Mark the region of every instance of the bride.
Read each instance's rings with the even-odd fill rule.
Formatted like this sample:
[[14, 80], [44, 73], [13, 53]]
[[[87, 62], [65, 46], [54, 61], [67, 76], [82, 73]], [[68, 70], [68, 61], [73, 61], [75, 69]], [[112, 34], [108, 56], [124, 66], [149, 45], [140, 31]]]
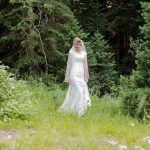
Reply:
[[64, 101], [62, 105], [60, 106], [59, 111], [62, 112], [69, 112], [77, 114], [79, 116], [83, 116], [85, 113], [87, 109], [87, 108], [91, 106], [91, 101], [89, 95], [88, 86], [87, 86], [89, 75], [88, 69], [87, 56], [86, 49], [85, 49], [83, 41], [78, 37], [76, 37], [73, 41], [73, 45], [69, 52], [66, 70], [64, 83], [65, 82], [67, 82], [69, 85], [67, 93]]

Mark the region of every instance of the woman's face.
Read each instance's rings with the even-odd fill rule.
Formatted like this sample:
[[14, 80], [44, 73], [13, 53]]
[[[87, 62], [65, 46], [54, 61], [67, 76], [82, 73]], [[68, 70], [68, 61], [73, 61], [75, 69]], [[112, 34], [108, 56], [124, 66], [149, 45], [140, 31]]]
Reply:
[[76, 41], [75, 45], [74, 45], [76, 50], [79, 51], [80, 51], [81, 47], [81, 43], [77, 42]]

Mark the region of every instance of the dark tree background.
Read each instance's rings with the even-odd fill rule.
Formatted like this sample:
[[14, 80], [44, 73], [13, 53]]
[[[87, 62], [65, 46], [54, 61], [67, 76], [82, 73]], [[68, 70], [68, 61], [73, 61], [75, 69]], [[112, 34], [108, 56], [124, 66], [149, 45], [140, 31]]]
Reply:
[[[0, 61], [4, 64], [10, 66], [11, 71], [23, 78], [30, 76], [46, 77], [48, 79], [59, 83], [63, 83], [68, 51], [72, 45], [72, 41], [75, 36], [81, 37], [85, 42], [87, 48], [90, 74], [91, 79], [90, 84], [91, 89], [95, 89], [102, 93], [109, 92], [111, 87], [120, 78], [116, 74], [128, 75], [137, 67], [135, 61], [135, 50], [130, 46], [131, 42], [131, 38], [140, 42], [141, 36], [139, 29], [139, 26], [144, 24], [144, 20], [141, 14], [141, 5], [139, 0], [87, 0], [8, 0], [0, 0]], [[107, 82], [104, 82], [102, 87], [102, 81], [107, 78]], [[104, 65], [107, 59], [108, 64]]]
[[130, 37], [133, 37], [135, 39], [140, 39], [139, 30], [139, 26], [143, 24], [143, 19], [141, 15], [141, 8], [140, 1], [138, 0], [102, 0], [103, 1], [97, 0], [72, 0], [71, 3], [71, 7], [75, 15], [86, 32], [90, 33], [90, 38], [94, 33], [97, 29], [105, 38], [105, 39], [109, 41], [109, 45], [111, 46], [111, 52], [115, 54], [115, 58], [117, 66], [117, 70], [122, 74], [130, 74], [131, 72], [136, 66], [134, 62], [135, 57], [131, 55], [130, 50]]

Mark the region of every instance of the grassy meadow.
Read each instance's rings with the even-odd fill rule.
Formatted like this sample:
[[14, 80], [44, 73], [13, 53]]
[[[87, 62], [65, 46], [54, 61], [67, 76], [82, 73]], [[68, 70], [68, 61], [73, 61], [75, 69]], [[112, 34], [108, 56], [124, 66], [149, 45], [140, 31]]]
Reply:
[[34, 112], [32, 117], [27, 120], [15, 120], [3, 122], [2, 120], [0, 123], [0, 149], [9, 150], [121, 150], [125, 149], [150, 150], [150, 124], [146, 123], [138, 122], [138, 120], [123, 115], [120, 108], [120, 100], [114, 100], [109, 96], [105, 96], [100, 99], [96, 96], [91, 96], [92, 105], [84, 116], [80, 118], [73, 114], [58, 113], [58, 109], [64, 100], [66, 92], [66, 89], [62, 89], [58, 86], [52, 89], [49, 89], [43, 86], [31, 86], [33, 107]]

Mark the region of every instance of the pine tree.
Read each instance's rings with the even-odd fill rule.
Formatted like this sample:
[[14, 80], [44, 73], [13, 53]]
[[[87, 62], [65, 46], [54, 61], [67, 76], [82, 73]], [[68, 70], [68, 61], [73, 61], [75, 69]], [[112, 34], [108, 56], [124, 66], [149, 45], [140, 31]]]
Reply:
[[[142, 4], [143, 11], [142, 15], [145, 21], [145, 25], [140, 27], [141, 33], [141, 37], [142, 35], [143, 39], [141, 39], [141, 42], [139, 47], [141, 47], [141, 51], [137, 51], [137, 56], [136, 54], [137, 62], [136, 60], [137, 67], [137, 71], [139, 71], [143, 77], [144, 81], [143, 79], [144, 85], [143, 83], [142, 87], [150, 87], [150, 19], [149, 21], [150, 17], [150, 4], [148, 3], [142, 3], [143, 5]], [[139, 83], [140, 83], [140, 79], [139, 81], [136, 82]]]
[[8, 1], [0, 1], [1, 5], [0, 22], [0, 54], [1, 52], [0, 58], [4, 64], [6, 64], [14, 68], [15, 72], [19, 72], [23, 76], [34, 74], [50, 74], [53, 76], [55, 76], [57, 81], [62, 81], [64, 77], [64, 74], [67, 56], [68, 51], [71, 46], [73, 38], [77, 35], [82, 37], [86, 37], [86, 35], [81, 28], [78, 23], [69, 7], [66, 5], [69, 2], [65, 0], [64, 3], [62, 1], [46, 0], [19, 0], [21, 1], [15, 0]]
[[122, 78], [122, 82], [121, 95], [123, 98], [123, 110], [126, 114], [130, 114], [132, 116], [136, 116], [142, 119], [146, 119], [144, 118], [150, 119], [150, 25], [149, 27], [150, 19], [149, 21], [150, 15], [150, 3], [146, 2], [140, 4], [142, 4], [142, 11], [143, 9], [142, 15], [144, 19], [145, 22], [143, 26], [140, 27], [141, 35], [142, 38], [140, 42], [135, 42], [136, 58], [136, 62], [137, 68], [133, 72], [129, 79]]
[[135, 39], [138, 35], [139, 37], [139, 24], [140, 26], [143, 22], [142, 16], [140, 14], [141, 9], [140, 5], [139, 0], [131, 0], [133, 1], [128, 0], [124, 1], [125, 0], [113, 1], [110, 0], [110, 6], [109, 10], [107, 14], [107, 34], [109, 38], [110, 44], [112, 51], [114, 51], [116, 55], [116, 60], [118, 68], [118, 72], [119, 71], [123, 74], [129, 74], [131, 73], [133, 68], [135, 69], [134, 57], [129, 53], [130, 45], [129, 37], [131, 36]]
[[98, 29], [100, 33], [104, 33], [105, 32], [106, 20], [106, 1], [102, 1], [96, 0], [93, 1], [89, 0], [71, 0], [71, 2], [70, 6], [78, 20], [86, 32], [90, 33], [90, 35], [94, 35], [94, 31], [95, 33]]
[[115, 70], [116, 64], [115, 66], [114, 58], [111, 52], [108, 44], [106, 40], [104, 40], [103, 36], [97, 31], [94, 35], [94, 36], [91, 41], [92, 46], [91, 47], [93, 52], [92, 56], [93, 54], [94, 59], [92, 59], [90, 64], [92, 64], [91, 71], [91, 86], [92, 86], [94, 91], [99, 91], [99, 94], [102, 95], [106, 93], [109, 93], [110, 91], [111, 86], [115, 83], [115, 81], [117, 73]]

